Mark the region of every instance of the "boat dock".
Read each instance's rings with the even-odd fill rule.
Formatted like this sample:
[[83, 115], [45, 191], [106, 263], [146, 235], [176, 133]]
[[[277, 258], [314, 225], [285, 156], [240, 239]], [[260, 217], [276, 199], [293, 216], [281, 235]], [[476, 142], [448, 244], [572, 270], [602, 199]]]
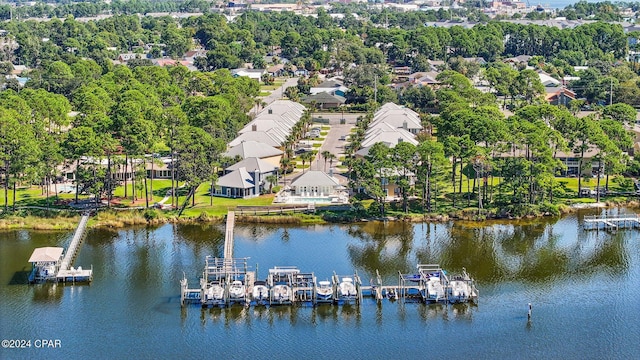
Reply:
[[[474, 280], [463, 270], [462, 274], [450, 277], [437, 265], [419, 265], [417, 274], [399, 274], [397, 285], [382, 285], [381, 275], [376, 271], [377, 281], [371, 280], [371, 285], [364, 287], [358, 273], [351, 275], [338, 275], [334, 272], [330, 281], [323, 281], [330, 284], [325, 289], [330, 287], [330, 291], [322, 296], [320, 292], [321, 286], [313, 272], [304, 273], [294, 266], [277, 266], [269, 270], [269, 274], [266, 281], [255, 281], [255, 273], [246, 270], [246, 259], [233, 259], [234, 264], [230, 266], [227, 259], [219, 259], [208, 256], [203, 277], [200, 282], [202, 288], [189, 290], [186, 277], [181, 280], [181, 304], [198, 303], [205, 307], [215, 306], [226, 307], [236, 304], [247, 306], [305, 305], [314, 306], [321, 304], [333, 304], [337, 305], [352, 304], [360, 305], [365, 297], [373, 297], [379, 304], [383, 299], [430, 303], [438, 302], [447, 303], [477, 302], [478, 292]], [[243, 279], [242, 283], [245, 287], [244, 296], [234, 298], [229, 296], [234, 279]], [[260, 292], [260, 298], [255, 298], [254, 285], [267, 286], [264, 293]], [[434, 293], [432, 284], [436, 278], [440, 291]], [[455, 290], [462, 286], [464, 291]], [[216, 297], [214, 288], [219, 289]], [[230, 268], [235, 270], [229, 272]]]
[[619, 215], [601, 216], [596, 215], [584, 217], [584, 228], [587, 230], [597, 230], [601, 229], [608, 230], [615, 230], [628, 228], [632, 229], [636, 229], [640, 228], [640, 215], [636, 214], [617, 214]]
[[392, 300], [435, 302], [477, 302], [478, 292], [474, 281], [463, 268], [462, 274], [455, 275], [452, 280], [438, 264], [419, 264], [415, 274], [405, 274], [399, 273], [397, 285], [383, 285], [380, 273], [376, 270], [376, 280], [370, 279], [370, 286], [364, 286], [358, 273], [347, 275], [332, 274], [331, 279], [319, 282], [313, 272], [301, 272], [296, 266], [279, 266], [269, 269], [266, 281], [256, 281], [256, 272], [249, 271], [246, 258], [233, 258], [233, 232], [235, 224], [235, 212], [229, 211], [227, 215], [223, 258], [206, 257], [199, 288], [189, 288], [185, 274], [180, 281], [181, 291], [180, 297], [182, 306], [188, 303], [200, 303], [203, 307], [216, 306], [230, 306], [234, 304], [253, 305], [284, 305], [303, 304], [316, 305], [321, 303], [344, 304], [354, 303], [359, 305], [365, 296], [374, 297], [379, 303], [385, 298]]
[[33, 283], [45, 281], [66, 282], [76, 283], [77, 282], [91, 282], [93, 279], [93, 268], [88, 269], [84, 269], [79, 265], [76, 269], [72, 265], [74, 260], [79, 251], [86, 232], [86, 229], [89, 218], [89, 214], [83, 214], [74, 234], [63, 257], [62, 254], [64, 249], [55, 247], [39, 248], [35, 249], [29, 261], [32, 265], [33, 269], [29, 277], [29, 282]]

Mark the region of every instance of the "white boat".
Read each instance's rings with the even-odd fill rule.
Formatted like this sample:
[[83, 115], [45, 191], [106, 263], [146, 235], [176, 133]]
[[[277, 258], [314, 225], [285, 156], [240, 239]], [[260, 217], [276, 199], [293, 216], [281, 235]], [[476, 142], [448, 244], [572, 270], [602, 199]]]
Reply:
[[269, 296], [269, 289], [264, 281], [255, 281], [254, 284], [252, 292], [252, 298], [257, 301], [260, 302], [268, 300]]
[[246, 288], [242, 281], [236, 280], [231, 283], [231, 284], [229, 288], [229, 294], [230, 298], [235, 299], [243, 299], [246, 295]]
[[440, 278], [439, 274], [432, 274], [429, 278], [426, 284], [427, 286], [427, 296], [428, 300], [435, 301], [440, 301], [444, 299], [446, 294], [445, 293], [445, 289]]
[[449, 291], [449, 300], [451, 303], [462, 302], [467, 302], [470, 298], [471, 293], [469, 285], [464, 279], [458, 277], [454, 277], [450, 282]]
[[339, 293], [340, 297], [345, 298], [355, 298], [357, 295], [357, 291], [352, 278], [348, 277], [344, 277], [346, 278], [343, 278], [338, 287], [339, 289]]
[[333, 290], [329, 281], [320, 281], [318, 282], [318, 286], [316, 289], [317, 296], [317, 300], [322, 301], [328, 301], [332, 299], [333, 295]]
[[210, 282], [204, 292], [204, 301], [220, 301], [224, 299], [224, 288], [217, 282]]
[[271, 289], [272, 293], [272, 299], [273, 301], [281, 303], [286, 302], [291, 300], [291, 295], [292, 291], [290, 286], [283, 284], [278, 284], [280, 285], [276, 285]]

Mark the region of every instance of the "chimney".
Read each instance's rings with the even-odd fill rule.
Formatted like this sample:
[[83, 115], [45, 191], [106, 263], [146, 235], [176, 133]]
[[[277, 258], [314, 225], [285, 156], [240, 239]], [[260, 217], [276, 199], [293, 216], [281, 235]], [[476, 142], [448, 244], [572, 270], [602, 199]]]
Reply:
[[403, 142], [403, 138], [398, 138], [398, 143], [402, 143]]
[[408, 130], [408, 124], [406, 120], [404, 120], [403, 123], [402, 127], [404, 130]]
[[256, 196], [260, 195], [260, 174], [258, 169], [255, 169], [253, 173], [254, 183], [254, 195], [256, 195]]
[[253, 123], [255, 124], [252, 124], [252, 128], [251, 126], [252, 131], [255, 131], [253, 132], [257, 131], [257, 124]]
[[273, 114], [273, 110], [272, 109], [268, 109], [268, 114]]

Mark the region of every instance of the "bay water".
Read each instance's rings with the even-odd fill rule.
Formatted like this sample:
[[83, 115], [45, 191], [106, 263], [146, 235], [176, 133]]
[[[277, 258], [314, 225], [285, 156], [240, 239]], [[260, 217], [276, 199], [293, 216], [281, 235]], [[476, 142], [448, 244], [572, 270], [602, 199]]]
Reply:
[[[378, 269], [385, 285], [398, 285], [398, 272], [413, 273], [417, 264], [436, 263], [451, 273], [465, 269], [477, 280], [480, 293], [478, 305], [431, 305], [365, 298], [361, 305], [303, 307], [297, 306], [201, 309], [198, 305], [181, 306], [179, 280], [186, 275], [191, 287], [197, 287], [206, 255], [223, 256], [224, 225], [168, 225], [111, 230], [90, 230], [74, 265], [94, 268], [94, 282], [90, 285], [27, 285], [28, 258], [35, 247], [66, 246], [73, 234], [66, 232], [16, 231], [0, 232], [0, 339], [32, 341], [29, 348], [0, 348], [0, 359], [32, 359], [38, 357], [66, 359], [183, 358], [203, 357], [225, 359], [417, 358], [600, 359], [636, 359], [640, 351], [640, 230], [588, 231], [583, 228], [583, 216], [594, 211], [554, 218], [505, 222], [455, 222], [436, 224], [414, 224], [399, 222], [312, 226], [236, 225], [234, 257], [245, 257], [262, 280], [273, 266], [298, 266], [302, 272], [314, 272], [318, 280], [330, 279], [334, 272], [339, 275], [359, 274], [366, 285]], [[58, 340], [59, 348], [35, 347], [37, 339]], [[532, 320], [527, 320], [528, 303], [533, 304]]]

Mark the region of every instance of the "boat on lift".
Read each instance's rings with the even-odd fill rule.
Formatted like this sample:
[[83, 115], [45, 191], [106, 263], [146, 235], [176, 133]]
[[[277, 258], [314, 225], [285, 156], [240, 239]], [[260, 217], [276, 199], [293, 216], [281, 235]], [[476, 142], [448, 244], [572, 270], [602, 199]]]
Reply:
[[224, 288], [219, 281], [212, 281], [208, 282], [203, 292], [202, 300], [203, 304], [218, 303], [224, 301]]
[[272, 301], [282, 304], [291, 301], [292, 295], [292, 291], [290, 286], [285, 284], [279, 284], [274, 286], [271, 290], [272, 292]]
[[229, 295], [231, 299], [238, 300], [244, 299], [246, 295], [246, 287], [243, 282], [239, 280], [234, 280], [231, 284], [229, 288]]
[[446, 295], [445, 288], [443, 284], [439, 273], [430, 273], [427, 282], [426, 281], [427, 300], [432, 301], [441, 301], [445, 299]]
[[348, 300], [355, 299], [357, 296], [357, 290], [352, 277], [343, 277], [338, 287], [338, 292], [340, 298]]
[[266, 282], [264, 281], [255, 281], [254, 284], [252, 291], [252, 298], [258, 303], [263, 303], [269, 300], [269, 289]]
[[450, 303], [463, 303], [476, 300], [477, 298], [477, 291], [474, 280], [467, 274], [466, 269], [463, 268], [462, 273], [453, 275], [450, 279], [448, 289], [448, 298]]
[[330, 282], [325, 280], [326, 281], [319, 281], [318, 284], [316, 291], [316, 296], [318, 301], [331, 301], [333, 298], [333, 289]]

